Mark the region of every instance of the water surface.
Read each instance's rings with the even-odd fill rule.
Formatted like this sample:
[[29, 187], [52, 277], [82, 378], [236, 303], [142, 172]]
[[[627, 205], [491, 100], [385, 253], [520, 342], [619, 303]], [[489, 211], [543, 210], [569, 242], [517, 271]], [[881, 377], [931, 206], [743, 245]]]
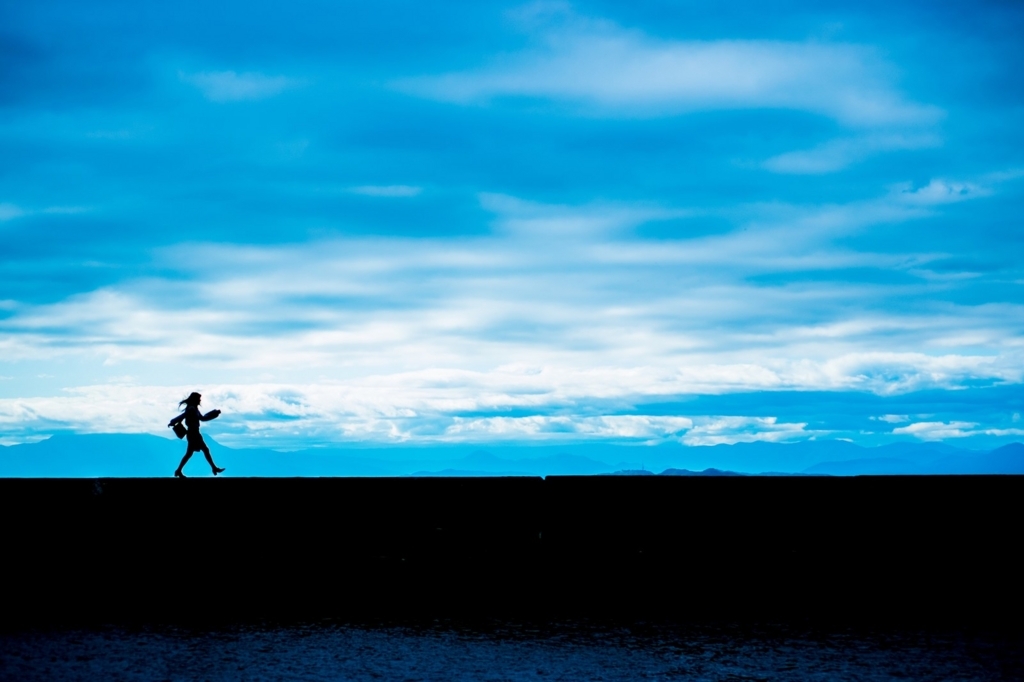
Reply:
[[106, 627], [39, 629], [0, 635], [0, 676], [5, 680], [399, 680], [403, 681], [518, 680], [1001, 680], [1024, 679], [1024, 648], [1018, 635], [952, 631], [819, 629], [793, 626], [706, 626], [638, 623], [628, 626], [584, 622], [467, 624], [437, 622], [408, 625], [319, 622], [201, 627]]

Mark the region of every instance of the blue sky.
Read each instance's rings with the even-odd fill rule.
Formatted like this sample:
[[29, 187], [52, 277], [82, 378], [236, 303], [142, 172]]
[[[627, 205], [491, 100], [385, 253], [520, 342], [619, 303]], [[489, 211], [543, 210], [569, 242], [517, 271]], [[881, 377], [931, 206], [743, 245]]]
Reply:
[[1020, 215], [1024, 204], [1024, 7], [1011, 3], [790, 2], [760, 3], [220, 3], [38, 2], [0, 7], [0, 444], [34, 441], [57, 432], [163, 433], [179, 399], [196, 389], [225, 416], [209, 428], [226, 445], [288, 448], [325, 445], [594, 442], [712, 444], [840, 438], [871, 446], [905, 439], [984, 448], [1024, 439], [1024, 231]]

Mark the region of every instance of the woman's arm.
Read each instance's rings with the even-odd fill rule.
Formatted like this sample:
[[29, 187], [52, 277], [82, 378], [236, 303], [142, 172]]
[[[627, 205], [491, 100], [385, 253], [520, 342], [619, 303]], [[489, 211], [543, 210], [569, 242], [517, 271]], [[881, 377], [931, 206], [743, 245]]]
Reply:
[[184, 411], [182, 414], [174, 418], [168, 423], [168, 427], [171, 427], [180, 422], [185, 418], [186, 414]]
[[200, 415], [200, 419], [203, 421], [208, 421], [217, 418], [221, 413], [221, 411], [217, 409], [211, 411], [205, 415]]

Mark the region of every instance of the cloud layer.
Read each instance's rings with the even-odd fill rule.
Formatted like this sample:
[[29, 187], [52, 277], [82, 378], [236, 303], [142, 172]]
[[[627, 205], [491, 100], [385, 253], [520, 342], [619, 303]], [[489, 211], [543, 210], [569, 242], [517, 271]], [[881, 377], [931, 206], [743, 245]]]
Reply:
[[[758, 217], [722, 235], [672, 240], [639, 239], [634, 232], [650, 222], [687, 218], [692, 212], [649, 205], [549, 205], [496, 194], [481, 194], [480, 204], [493, 215], [491, 236], [456, 239], [343, 239], [269, 248], [190, 243], [162, 251], [160, 268], [181, 274], [135, 280], [46, 306], [16, 307], [0, 325], [0, 346], [8, 359], [44, 363], [71, 358], [115, 368], [122, 374], [152, 376], [159, 367], [186, 367], [221, 407], [245, 416], [238, 431], [280, 443], [296, 438], [413, 442], [612, 438], [656, 442], [671, 439], [695, 445], [830, 435], [774, 416], [594, 414], [586, 405], [597, 399], [635, 413], [637, 403], [683, 395], [776, 391], [859, 391], [882, 395], [1024, 381], [1021, 338], [1024, 307], [1011, 303], [935, 306], [927, 301], [949, 284], [923, 276], [942, 255], [931, 253], [870, 254], [849, 252], [839, 244], [847, 236], [922, 220], [934, 207], [987, 195], [991, 190], [976, 183], [934, 180], [920, 187], [898, 186], [879, 198], [846, 205], [750, 208]], [[139, 386], [84, 387], [60, 399], [8, 400], [1, 411], [7, 424], [64, 424], [88, 430], [152, 429], [185, 386], [170, 389]], [[879, 272], [918, 273], [903, 284], [848, 284], [819, 274], [834, 268], [868, 268]], [[931, 439], [963, 435], [959, 422], [940, 429], [933, 424], [894, 427], [892, 433]], [[813, 280], [771, 285], [755, 280], [784, 273]], [[123, 390], [136, 398], [130, 417], [113, 408]]]

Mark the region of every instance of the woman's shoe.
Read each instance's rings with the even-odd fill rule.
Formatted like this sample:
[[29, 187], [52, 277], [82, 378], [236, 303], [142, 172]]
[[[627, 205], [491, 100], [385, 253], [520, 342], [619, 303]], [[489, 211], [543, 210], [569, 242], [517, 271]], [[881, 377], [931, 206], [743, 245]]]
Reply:
[[214, 467], [213, 470], [213, 475], [215, 476], [224, 471], [225, 471], [225, 468]]
[[174, 477], [179, 478], [186, 478], [186, 477], [181, 470], [176, 470], [174, 473]]

